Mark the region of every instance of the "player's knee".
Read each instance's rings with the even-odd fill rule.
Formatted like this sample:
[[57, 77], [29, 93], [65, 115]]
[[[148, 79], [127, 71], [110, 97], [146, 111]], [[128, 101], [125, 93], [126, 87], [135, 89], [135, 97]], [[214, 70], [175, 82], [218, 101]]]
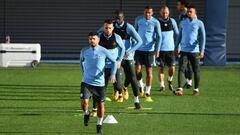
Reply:
[[147, 74], [147, 78], [152, 79], [153, 78], [152, 74]]
[[88, 104], [87, 100], [83, 99], [82, 102], [82, 106], [84, 106], [84, 107], [88, 106]]

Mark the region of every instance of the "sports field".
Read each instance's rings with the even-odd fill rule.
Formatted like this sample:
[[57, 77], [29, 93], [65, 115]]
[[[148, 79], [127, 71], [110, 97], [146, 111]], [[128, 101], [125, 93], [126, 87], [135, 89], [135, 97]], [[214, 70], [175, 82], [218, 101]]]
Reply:
[[[106, 102], [106, 114], [111, 114], [117, 119], [119, 123], [114, 125], [103, 124], [103, 134], [110, 135], [215, 135], [240, 135], [240, 65], [231, 65], [223, 67], [201, 67], [200, 97], [191, 97], [192, 91], [186, 89], [183, 96], [179, 97], [175, 96], [169, 91], [163, 94], [158, 92], [159, 86], [156, 69], [154, 69], [154, 81], [151, 93], [154, 101], [153, 103], [144, 102], [144, 98], [141, 99], [142, 110], [133, 110], [133, 99], [131, 89], [129, 86], [130, 98], [122, 104], [114, 102]], [[83, 127], [83, 118], [80, 106], [79, 93], [79, 88], [81, 77], [80, 69], [78, 64], [41, 64], [38, 68], [34, 69], [30, 68], [0, 68], [0, 135], [10, 134], [11, 135], [43, 135], [54, 134], [73, 135], [95, 134], [96, 118], [91, 118], [89, 127]], [[112, 90], [112, 84], [108, 89], [107, 96], [111, 98]], [[175, 86], [177, 79], [175, 74], [174, 82]]]

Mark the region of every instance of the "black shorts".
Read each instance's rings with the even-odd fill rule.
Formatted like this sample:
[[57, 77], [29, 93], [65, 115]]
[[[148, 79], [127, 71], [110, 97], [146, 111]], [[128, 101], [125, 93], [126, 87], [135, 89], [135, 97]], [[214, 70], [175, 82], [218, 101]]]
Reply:
[[135, 65], [145, 65], [147, 67], [153, 67], [154, 63], [154, 52], [142, 51], [138, 51], [138, 49], [135, 53], [134, 57], [135, 61]]
[[159, 53], [161, 54], [159, 56], [156, 60], [156, 61], [159, 67], [164, 67], [166, 64], [168, 67], [175, 66], [175, 56], [174, 51], [161, 51]]
[[82, 82], [81, 84], [80, 97], [82, 99], [89, 99], [91, 95], [94, 98], [92, 99], [98, 102], [104, 102], [105, 100], [105, 87], [103, 86], [96, 86], [90, 85], [86, 83]]

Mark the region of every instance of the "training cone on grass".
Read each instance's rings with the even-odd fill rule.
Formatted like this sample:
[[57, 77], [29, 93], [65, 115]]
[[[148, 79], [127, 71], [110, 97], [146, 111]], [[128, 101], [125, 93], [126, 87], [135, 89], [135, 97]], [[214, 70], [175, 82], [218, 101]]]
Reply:
[[117, 124], [118, 122], [114, 117], [113, 115], [107, 115], [107, 116], [103, 122], [103, 123], [110, 124]]

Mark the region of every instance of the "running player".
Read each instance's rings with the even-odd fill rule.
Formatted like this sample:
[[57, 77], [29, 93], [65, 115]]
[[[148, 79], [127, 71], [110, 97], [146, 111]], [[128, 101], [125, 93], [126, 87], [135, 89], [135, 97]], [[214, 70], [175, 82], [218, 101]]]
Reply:
[[169, 90], [173, 91], [173, 77], [175, 70], [175, 56], [174, 49], [175, 51], [175, 46], [174, 42], [177, 37], [179, 33], [178, 28], [176, 21], [172, 18], [169, 17], [169, 8], [166, 6], [165, 6], [161, 8], [160, 12], [160, 16], [159, 20], [162, 32], [162, 44], [158, 47], [160, 47], [159, 57], [156, 59], [159, 66], [158, 69], [158, 75], [160, 83], [160, 92], [162, 92], [165, 90], [164, 79], [164, 72], [163, 70], [165, 65], [169, 66], [168, 67], [168, 82]]
[[123, 11], [119, 10], [118, 9], [115, 13], [114, 32], [121, 36], [121, 37], [123, 40], [125, 47], [126, 50], [124, 59], [122, 62], [122, 66], [124, 70], [125, 74], [125, 79], [123, 92], [123, 96], [125, 100], [128, 99], [128, 95], [127, 86], [131, 83], [132, 88], [134, 96], [134, 101], [135, 109], [140, 109], [140, 106], [138, 94], [138, 83], [136, 78], [134, 62], [134, 54], [136, 50], [136, 49], [140, 47], [142, 43], [142, 39], [141, 38], [136, 31], [132, 25], [124, 21], [124, 15]]
[[96, 32], [90, 32], [88, 38], [90, 46], [91, 47], [83, 48], [80, 54], [80, 62], [82, 69], [83, 75], [83, 79], [82, 79], [80, 96], [82, 104], [82, 108], [84, 113], [84, 125], [88, 127], [90, 113], [88, 109], [89, 97], [92, 95], [94, 101], [96, 101], [98, 109], [98, 113], [97, 114], [98, 116], [96, 130], [97, 128], [97, 133], [102, 133], [102, 124], [104, 115], [105, 107], [104, 109], [105, 93], [105, 85], [104, 74], [104, 70], [106, 59], [107, 57], [112, 63], [112, 64], [110, 80], [113, 84], [115, 81], [115, 76], [117, 68], [117, 66], [116, 59], [113, 58], [110, 52], [106, 49], [100, 46], [99, 45], [99, 40], [98, 33]]
[[152, 82], [153, 77], [152, 76], [152, 68], [154, 64], [154, 52], [156, 53], [156, 57], [158, 57], [159, 49], [158, 45], [159, 47], [161, 44], [161, 30], [159, 21], [155, 18], [153, 16], [153, 8], [149, 6], [146, 6], [144, 10], [144, 16], [140, 16], [136, 18], [135, 23], [135, 28], [138, 33], [143, 41], [143, 44], [139, 47], [135, 53], [135, 66], [137, 79], [139, 83], [140, 88], [140, 92], [142, 92], [143, 94], [144, 89], [143, 91], [144, 86], [143, 85], [142, 74], [141, 69], [142, 71], [142, 65], [144, 65], [146, 69], [146, 88], [145, 95], [146, 101], [152, 102], [153, 101], [150, 95], [150, 93]]
[[188, 6], [187, 12], [188, 18], [182, 21], [181, 22], [179, 28], [179, 35], [177, 45], [177, 50], [180, 50], [179, 68], [178, 77], [178, 88], [175, 92], [176, 95], [183, 95], [182, 81], [183, 81], [184, 76], [184, 72], [186, 68], [188, 61], [190, 61], [194, 74], [194, 88], [193, 95], [198, 97], [199, 93], [200, 72], [200, 59], [204, 57], [204, 52], [206, 40], [206, 35], [204, 25], [202, 21], [197, 18], [196, 9], [194, 6]]
[[[188, 18], [187, 13], [187, 6], [190, 4], [186, 1], [188, 0], [178, 0], [177, 4], [177, 8], [179, 12], [180, 11], [179, 19], [180, 23], [181, 21], [186, 19]], [[185, 88], [185, 85], [187, 89], [190, 89], [192, 86], [192, 69], [190, 63], [190, 61], [189, 61], [186, 68], [185, 73], [186, 82], [184, 86]]]

